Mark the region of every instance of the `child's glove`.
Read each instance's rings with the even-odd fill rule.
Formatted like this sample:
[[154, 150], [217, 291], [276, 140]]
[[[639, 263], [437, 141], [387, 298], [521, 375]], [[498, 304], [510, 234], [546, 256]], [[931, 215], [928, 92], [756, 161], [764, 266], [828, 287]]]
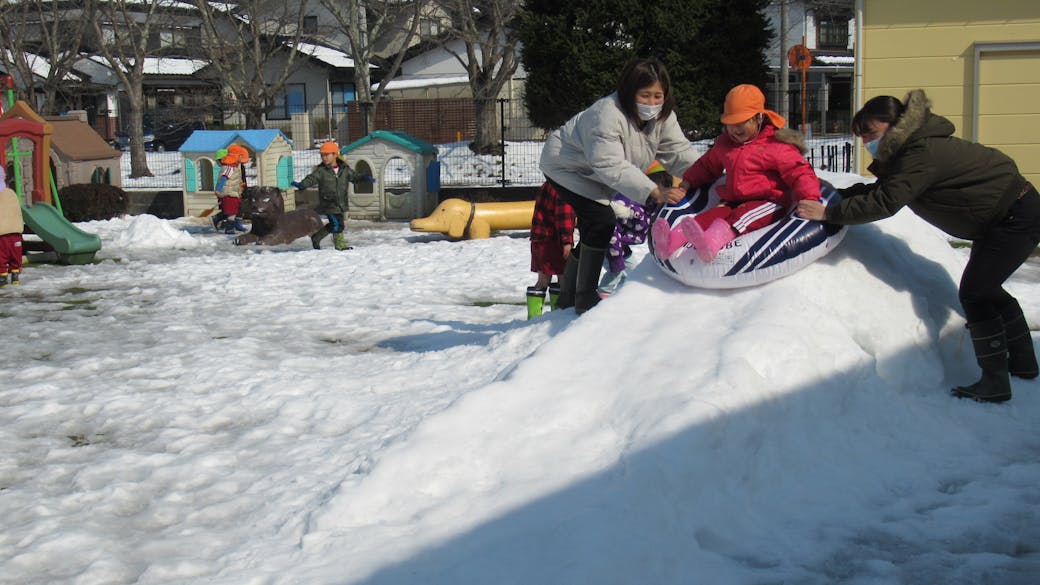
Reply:
[[303, 190], [305, 187], [302, 183], [297, 181], [292, 181], [291, 186], [298, 190]]
[[629, 199], [620, 195], [616, 195], [609, 204], [618, 220], [622, 220], [632, 218], [635, 214], [637, 205]]
[[366, 182], [372, 184], [377, 183], [375, 177], [369, 174], [365, 174], [363, 175], [359, 175], [355, 180], [356, 183]]

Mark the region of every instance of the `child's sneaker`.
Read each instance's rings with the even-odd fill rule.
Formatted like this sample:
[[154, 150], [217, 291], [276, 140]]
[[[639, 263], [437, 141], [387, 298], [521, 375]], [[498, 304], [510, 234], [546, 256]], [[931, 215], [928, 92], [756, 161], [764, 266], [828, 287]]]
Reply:
[[5, 287], [8, 283], [8, 274], [6, 273], [0, 273], [0, 287]]
[[20, 285], [20, 270], [12, 270], [10, 274], [10, 285]]

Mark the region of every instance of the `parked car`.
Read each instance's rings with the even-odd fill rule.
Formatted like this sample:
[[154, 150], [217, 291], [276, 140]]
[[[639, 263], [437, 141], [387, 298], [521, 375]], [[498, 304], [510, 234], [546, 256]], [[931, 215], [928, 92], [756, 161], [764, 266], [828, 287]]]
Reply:
[[181, 146], [194, 131], [205, 129], [205, 125], [201, 122], [192, 122], [184, 124], [168, 123], [154, 130], [151, 140], [145, 138], [145, 150], [159, 152], [178, 150]]
[[[146, 151], [159, 152], [178, 150], [185, 140], [197, 129], [205, 129], [205, 125], [201, 122], [192, 122], [188, 123], [168, 123], [154, 130], [146, 126], [143, 130], [144, 147]], [[116, 133], [115, 137], [112, 141], [112, 146], [122, 151], [127, 151], [130, 147], [130, 136], [125, 132], [121, 131]]]
[[[121, 151], [128, 151], [130, 148], [130, 137], [128, 133], [124, 131], [118, 131], [110, 142], [113, 147]], [[149, 128], [145, 127], [143, 130], [143, 138], [146, 150], [149, 150], [149, 145], [155, 138], [154, 134]]]

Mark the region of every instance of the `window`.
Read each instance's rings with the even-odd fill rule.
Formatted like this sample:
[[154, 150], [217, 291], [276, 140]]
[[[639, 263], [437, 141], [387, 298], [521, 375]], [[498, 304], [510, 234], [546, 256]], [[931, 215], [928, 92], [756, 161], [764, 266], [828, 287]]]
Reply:
[[437, 36], [440, 32], [439, 22], [434, 19], [423, 17], [420, 21], [420, 34], [424, 37], [430, 37]]
[[272, 103], [272, 107], [267, 116], [270, 119], [289, 119], [292, 114], [302, 113], [306, 111], [306, 93], [304, 84], [287, 84], [285, 90], [275, 97]]
[[318, 16], [305, 16], [303, 20], [303, 32], [306, 34], [318, 34]]
[[331, 83], [332, 101], [332, 106], [334, 114], [343, 114], [347, 113], [348, 104], [356, 99], [355, 88], [353, 84], [345, 83]]
[[849, 26], [848, 21], [839, 20], [837, 21], [832, 20], [830, 21], [821, 20], [818, 29], [818, 46], [822, 49], [845, 49], [848, 47], [849, 34]]

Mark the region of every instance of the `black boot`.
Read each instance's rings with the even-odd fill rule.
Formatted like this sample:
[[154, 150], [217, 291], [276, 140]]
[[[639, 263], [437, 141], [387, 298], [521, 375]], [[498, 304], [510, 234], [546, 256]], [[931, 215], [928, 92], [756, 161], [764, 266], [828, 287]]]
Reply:
[[597, 305], [600, 300], [598, 285], [606, 250], [602, 248], [595, 248], [583, 245], [578, 264], [575, 291], [574, 304], [576, 313], [581, 314]]
[[1009, 374], [1020, 378], [1031, 379], [1036, 378], [1040, 373], [1029, 328], [1017, 299], [1000, 311], [1006, 334], [1009, 357], [1008, 362]]
[[564, 271], [560, 278], [559, 293], [556, 303], [555, 308], [562, 309], [570, 308], [574, 306], [576, 282], [579, 262], [580, 245], [574, 247], [569, 255], [565, 265]]
[[1002, 319], [998, 317], [987, 321], [968, 324], [977, 361], [982, 370], [982, 378], [977, 382], [969, 386], [953, 388], [952, 394], [960, 398], [969, 398], [982, 402], [1003, 402], [1011, 399], [1011, 389], [1008, 374], [1008, 363], [1007, 342]]

